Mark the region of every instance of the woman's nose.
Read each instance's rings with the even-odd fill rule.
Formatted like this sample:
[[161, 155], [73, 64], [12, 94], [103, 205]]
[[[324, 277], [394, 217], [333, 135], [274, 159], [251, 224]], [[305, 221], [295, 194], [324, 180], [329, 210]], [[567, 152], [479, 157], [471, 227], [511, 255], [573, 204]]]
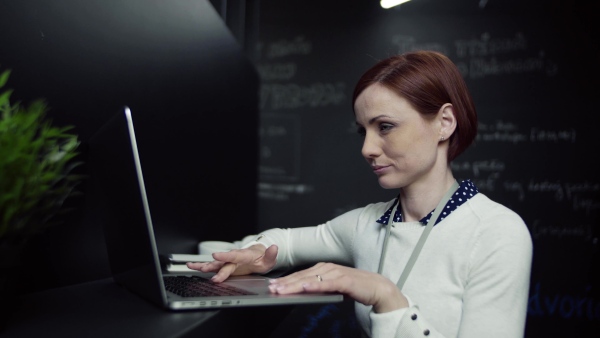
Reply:
[[361, 152], [364, 158], [369, 159], [379, 156], [381, 150], [376, 141], [374, 137], [371, 136], [367, 133], [364, 138], [363, 144]]

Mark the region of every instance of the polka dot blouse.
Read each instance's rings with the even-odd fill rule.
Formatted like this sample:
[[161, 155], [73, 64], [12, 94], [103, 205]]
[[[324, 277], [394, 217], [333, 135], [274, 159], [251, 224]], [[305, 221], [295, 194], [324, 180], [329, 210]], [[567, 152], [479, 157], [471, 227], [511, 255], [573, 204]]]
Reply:
[[[442, 220], [461, 205], [478, 193], [478, 190], [474, 183], [469, 180], [463, 180], [460, 184], [457, 190], [446, 204], [443, 210], [434, 225], [438, 224]], [[393, 208], [398, 202], [399, 198], [398, 196], [392, 205], [376, 222], [383, 224], [388, 224], [389, 218]], [[394, 222], [403, 222], [401, 206], [399, 206], [396, 211], [394, 217]], [[426, 225], [435, 210], [434, 208], [430, 213], [419, 221], [424, 225]]]

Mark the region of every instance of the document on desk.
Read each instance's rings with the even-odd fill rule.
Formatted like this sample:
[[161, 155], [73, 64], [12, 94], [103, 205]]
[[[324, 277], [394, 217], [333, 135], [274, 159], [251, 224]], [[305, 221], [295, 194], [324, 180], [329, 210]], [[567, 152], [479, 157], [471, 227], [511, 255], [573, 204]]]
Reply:
[[207, 254], [203, 255], [193, 254], [171, 254], [167, 256], [168, 262], [165, 269], [169, 272], [193, 272], [197, 270], [189, 269], [186, 265], [187, 262], [210, 262], [214, 260], [211, 255]]
[[210, 262], [214, 260], [211, 254], [171, 254], [167, 256], [169, 257], [168, 258], [171, 263], [177, 263], [184, 264], [188, 262]]

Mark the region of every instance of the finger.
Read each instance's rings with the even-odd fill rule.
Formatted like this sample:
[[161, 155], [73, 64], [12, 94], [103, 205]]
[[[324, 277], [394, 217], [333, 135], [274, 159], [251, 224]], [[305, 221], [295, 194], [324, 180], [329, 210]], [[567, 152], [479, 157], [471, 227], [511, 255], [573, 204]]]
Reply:
[[339, 291], [335, 280], [326, 280], [317, 280], [312, 282], [310, 281], [302, 284], [303, 291], [309, 293], [322, 293]]
[[288, 284], [300, 281], [305, 279], [308, 280], [312, 278], [316, 278], [317, 274], [322, 276], [326, 274], [329, 270], [325, 263], [318, 263], [313, 266], [303, 270], [290, 274], [290, 275], [271, 280], [271, 283], [278, 284]]
[[339, 291], [337, 283], [335, 281], [339, 276], [339, 272], [336, 272], [336, 264], [326, 263], [318, 263], [311, 267], [297, 272], [282, 278], [271, 280], [269, 288], [274, 293], [286, 294], [304, 292], [324, 292]]
[[300, 293], [304, 292], [303, 283], [297, 281], [295, 282], [283, 284], [271, 284], [268, 286], [270, 290], [272, 293], [281, 294], [291, 294]]
[[219, 283], [224, 281], [235, 272], [237, 265], [238, 264], [232, 263], [227, 263], [223, 265], [223, 266], [211, 279], [214, 283]]
[[309, 292], [311, 293], [326, 292], [337, 291], [336, 286], [334, 280], [325, 280], [322, 276], [318, 275], [313, 275], [311, 276], [307, 276], [301, 279], [298, 279], [293, 282], [284, 284], [273, 284], [269, 285], [269, 288], [272, 293], [283, 294], [288, 294]]
[[219, 270], [225, 263], [226, 262], [214, 261], [212, 262], [190, 262], [186, 263], [186, 266], [191, 269], [204, 272], [214, 272]]
[[275, 265], [278, 251], [278, 247], [274, 244], [265, 250], [263, 246], [259, 245], [259, 248], [254, 248], [252, 247], [247, 249], [233, 250], [228, 252], [214, 253], [212, 257], [220, 261], [237, 264], [238, 271], [234, 274], [246, 274], [256, 272], [261, 273], [270, 270]]
[[255, 257], [254, 253], [248, 250], [241, 250], [235, 249], [237, 250], [233, 250], [226, 252], [221, 252], [213, 253], [213, 258], [216, 260], [225, 262], [243, 264], [247, 264], [253, 261]]

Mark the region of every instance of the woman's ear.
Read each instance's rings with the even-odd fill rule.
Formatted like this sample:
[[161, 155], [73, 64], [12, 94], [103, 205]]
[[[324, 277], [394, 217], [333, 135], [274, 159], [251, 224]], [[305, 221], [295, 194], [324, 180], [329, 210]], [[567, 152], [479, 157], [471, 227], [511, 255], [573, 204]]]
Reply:
[[452, 104], [446, 102], [440, 109], [438, 113], [441, 124], [440, 135], [440, 141], [444, 141], [449, 139], [455, 130], [456, 128], [456, 118]]

